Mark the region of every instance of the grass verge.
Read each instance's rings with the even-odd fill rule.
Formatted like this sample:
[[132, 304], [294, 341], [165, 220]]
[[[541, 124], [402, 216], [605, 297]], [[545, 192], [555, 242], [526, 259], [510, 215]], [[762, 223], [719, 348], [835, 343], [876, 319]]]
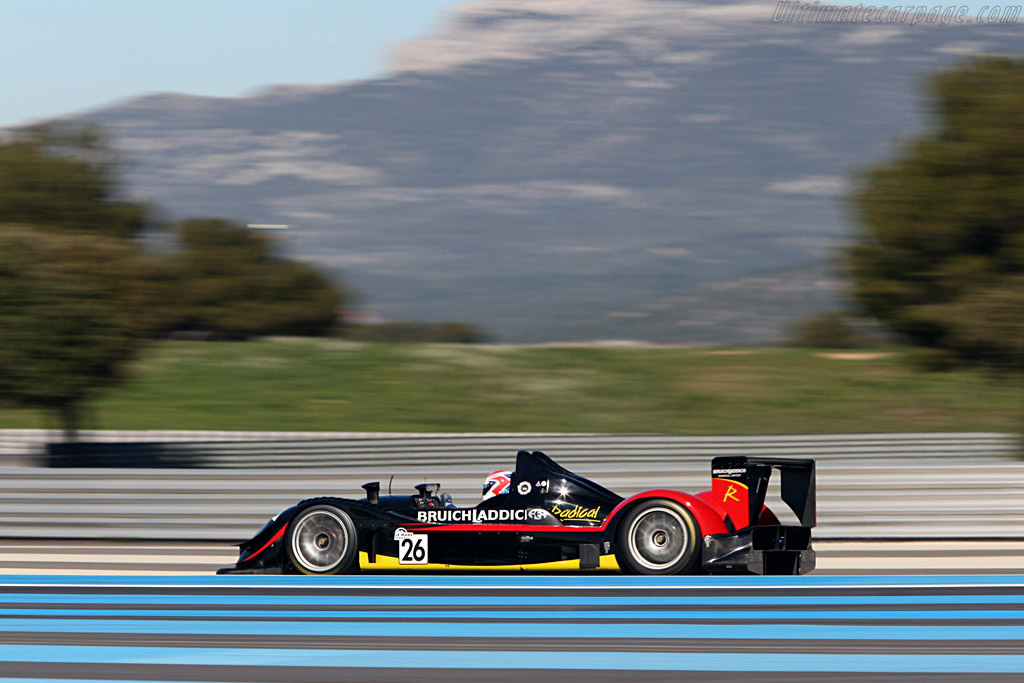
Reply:
[[[86, 427], [109, 429], [160, 429], [420, 431], [525, 431], [692, 434], [1019, 430], [1024, 396], [1019, 383], [996, 379], [978, 371], [923, 372], [912, 367], [899, 349], [852, 354], [781, 348], [727, 349], [644, 347], [526, 347], [359, 344], [339, 341], [282, 339], [240, 343], [164, 342], [153, 346], [147, 356], [133, 366], [131, 380], [92, 404]], [[0, 410], [0, 427], [54, 427], [45, 415], [36, 411]]]

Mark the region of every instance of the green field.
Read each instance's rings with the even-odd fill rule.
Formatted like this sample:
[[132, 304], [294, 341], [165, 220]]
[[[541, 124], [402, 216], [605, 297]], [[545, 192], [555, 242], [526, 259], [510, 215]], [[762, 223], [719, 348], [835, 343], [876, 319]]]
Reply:
[[[243, 343], [169, 342], [157, 344], [133, 367], [130, 380], [94, 403], [86, 418], [85, 428], [124, 429], [511, 431], [727, 434], [898, 431], [1019, 430], [1024, 396], [1021, 385], [973, 371], [930, 373], [914, 369], [900, 350], [845, 354], [779, 348], [721, 349], [569, 346], [545, 347], [366, 345], [340, 341], [283, 339]], [[52, 419], [36, 411], [0, 410], [0, 427], [55, 427]]]

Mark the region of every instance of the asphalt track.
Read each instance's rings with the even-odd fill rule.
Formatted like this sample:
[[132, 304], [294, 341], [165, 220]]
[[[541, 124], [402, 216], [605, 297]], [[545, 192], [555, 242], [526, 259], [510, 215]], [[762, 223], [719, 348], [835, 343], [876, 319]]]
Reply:
[[474, 681], [824, 681], [1024, 681], [1024, 575], [813, 575], [802, 577], [636, 577], [613, 575], [470, 575], [306, 577], [188, 576], [0, 576], [0, 683], [12, 681]]
[[[64, 541], [16, 539], [0, 541], [0, 574], [115, 574], [138, 575], [189, 574], [210, 575], [219, 567], [233, 564], [237, 556], [237, 548], [226, 543], [201, 543]], [[816, 574], [929, 574], [1024, 574], [1024, 541], [1001, 539], [966, 541], [834, 541], [815, 539], [814, 544], [818, 556]]]

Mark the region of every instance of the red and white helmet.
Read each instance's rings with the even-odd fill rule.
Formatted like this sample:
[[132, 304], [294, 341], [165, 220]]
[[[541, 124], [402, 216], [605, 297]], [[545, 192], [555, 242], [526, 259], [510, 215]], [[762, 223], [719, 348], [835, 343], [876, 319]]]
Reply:
[[484, 483], [482, 500], [487, 500], [496, 496], [509, 493], [513, 472], [508, 470], [497, 470], [488, 475]]

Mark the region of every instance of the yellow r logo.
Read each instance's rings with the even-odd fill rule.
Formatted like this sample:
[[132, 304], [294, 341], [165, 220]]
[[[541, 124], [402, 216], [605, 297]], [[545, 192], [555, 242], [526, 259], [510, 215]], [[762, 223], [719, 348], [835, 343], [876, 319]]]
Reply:
[[736, 494], [736, 487], [730, 484], [723, 498], [723, 503], [729, 500], [730, 498], [736, 502], [740, 502]]

